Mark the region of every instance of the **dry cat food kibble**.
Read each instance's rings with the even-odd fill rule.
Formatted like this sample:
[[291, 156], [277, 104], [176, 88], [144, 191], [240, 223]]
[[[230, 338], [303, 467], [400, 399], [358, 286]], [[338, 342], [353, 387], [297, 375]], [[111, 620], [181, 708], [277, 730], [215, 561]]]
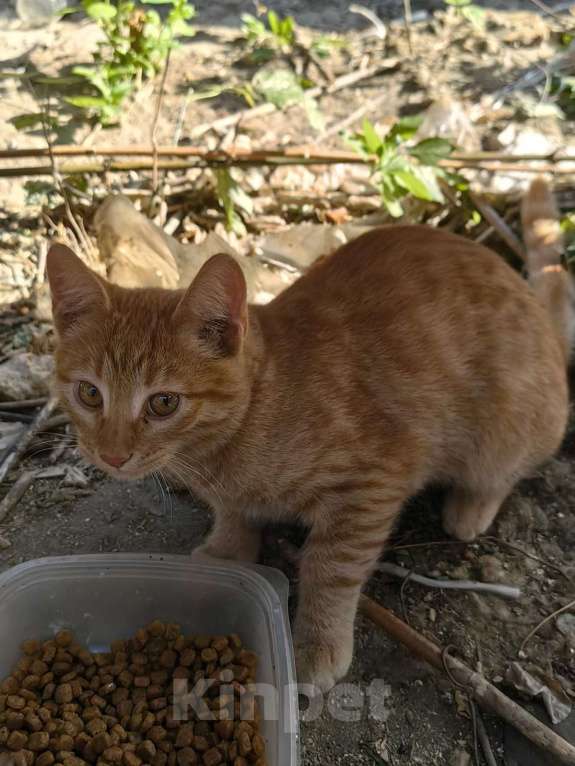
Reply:
[[216, 766], [227, 764], [235, 766], [267, 766], [264, 741], [259, 731], [259, 715], [248, 685], [255, 682], [257, 656], [244, 648], [238, 636], [182, 636], [179, 626], [156, 621], [137, 632], [132, 639], [113, 642], [109, 653], [91, 653], [76, 642], [71, 632], [64, 630], [46, 642], [30, 640], [22, 644], [23, 655], [9, 676], [0, 685], [0, 764], [8, 766], [145, 766]]

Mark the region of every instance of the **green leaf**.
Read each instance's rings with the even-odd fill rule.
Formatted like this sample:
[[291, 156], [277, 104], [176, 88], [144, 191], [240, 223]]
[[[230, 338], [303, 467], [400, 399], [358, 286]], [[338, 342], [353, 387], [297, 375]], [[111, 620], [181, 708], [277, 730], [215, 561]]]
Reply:
[[421, 141], [409, 150], [409, 154], [417, 158], [423, 165], [436, 165], [440, 160], [449, 156], [453, 150], [453, 146], [448, 140], [440, 138], [429, 138]]
[[97, 21], [107, 21], [112, 19], [116, 16], [118, 11], [116, 7], [105, 2], [93, 2], [86, 8], [86, 12], [89, 17]]
[[422, 115], [406, 116], [398, 120], [388, 133], [385, 138], [394, 139], [406, 140], [413, 137], [422, 123], [423, 119]]
[[475, 28], [481, 31], [485, 28], [486, 18], [486, 13], [484, 9], [475, 5], [469, 5], [462, 8], [461, 13]]
[[323, 114], [319, 108], [317, 101], [308, 94], [304, 94], [303, 105], [306, 115], [311, 127], [319, 131], [323, 131], [325, 127], [325, 119]]
[[223, 85], [217, 85], [219, 86], [214, 86], [203, 91], [195, 91], [192, 89], [188, 90], [187, 99], [192, 102], [214, 98], [220, 95], [226, 91], [227, 87]]
[[302, 102], [304, 99], [304, 91], [297, 77], [293, 71], [286, 69], [277, 69], [273, 70], [259, 70], [252, 80], [252, 84], [255, 91], [259, 93], [265, 100], [279, 108], [282, 108], [290, 103]]
[[27, 113], [13, 117], [8, 120], [17, 130], [24, 130], [42, 125], [44, 116], [42, 113]]
[[278, 16], [276, 12], [270, 9], [267, 16], [269, 28], [274, 35], [279, 36], [280, 32], [280, 21]]
[[190, 24], [183, 20], [175, 20], [172, 25], [172, 31], [174, 36], [178, 36], [193, 37], [196, 33], [196, 29]]
[[173, 5], [173, 0], [141, 0], [139, 1], [143, 4], [150, 5]]
[[81, 96], [73, 96], [64, 98], [67, 103], [80, 108], [96, 108], [109, 105], [109, 101], [103, 97]]
[[362, 125], [362, 134], [365, 147], [368, 153], [372, 154], [376, 154], [382, 145], [382, 140], [378, 135], [372, 123], [368, 119], [364, 119]]
[[472, 0], [445, 0], [445, 3], [450, 6], [460, 8], [467, 6], [471, 4]]
[[443, 202], [444, 198], [438, 183], [436, 174], [432, 168], [426, 167], [417, 167], [413, 166], [408, 169], [397, 171], [394, 176], [398, 183], [415, 197], [423, 200], [435, 202]]

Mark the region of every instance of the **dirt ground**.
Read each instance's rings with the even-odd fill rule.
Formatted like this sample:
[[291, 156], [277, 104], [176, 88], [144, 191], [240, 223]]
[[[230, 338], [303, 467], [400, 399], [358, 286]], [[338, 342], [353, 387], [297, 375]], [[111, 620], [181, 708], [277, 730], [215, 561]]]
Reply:
[[[523, 639], [542, 619], [575, 597], [575, 421], [574, 417], [560, 455], [514, 491], [487, 537], [470, 546], [446, 540], [440, 524], [441, 490], [431, 490], [407, 507], [385, 558], [419, 573], [456, 579], [473, 579], [521, 586], [522, 597], [512, 602], [492, 596], [433, 589], [375, 574], [366, 591], [435, 642], [448, 647], [512, 696], [523, 700], [506, 681], [507, 670], [515, 660], [544, 679], [567, 700], [575, 700], [575, 632], [562, 632], [551, 620], [527, 643], [524, 658], [517, 655]], [[336, 72], [357, 66], [362, 58], [398, 58], [398, 66], [352, 89], [322, 98], [321, 107], [331, 126], [368, 100], [378, 104], [369, 118], [382, 124], [396, 115], [420, 111], [446, 92], [470, 109], [535, 67], [546, 64], [556, 52], [548, 19], [530, 2], [481, 2], [490, 14], [487, 34], [470, 34], [468, 25], [436, 21], [430, 14], [413, 27], [414, 56], [410, 56], [401, 22], [385, 42], [360, 35], [370, 24], [348, 10], [348, 2], [313, 3], [309, 0], [280, 0], [272, 5], [283, 13], [292, 13], [302, 28], [344, 33], [354, 42], [349, 53], [338, 53], [326, 66]], [[27, 456], [24, 466], [77, 465], [86, 477], [73, 483], [60, 478], [37, 480], [0, 527], [12, 546], [0, 552], [0, 570], [42, 556], [97, 552], [132, 551], [187, 553], [202, 539], [210, 525], [209, 513], [185, 493], [170, 492], [166, 497], [151, 480], [127, 484], [114, 482], [82, 464], [73, 448], [53, 457], [53, 439]], [[359, 617], [356, 633], [356, 656], [348, 679], [367, 688], [374, 676], [386, 682], [386, 721], [375, 721], [366, 714], [354, 724], [340, 724], [325, 712], [318, 721], [302, 723], [302, 764], [465, 766], [472, 763], [473, 728], [465, 696]], [[160, 141], [173, 141], [175, 125], [182, 122], [182, 139], [195, 126], [246, 106], [234, 95], [188, 104], [182, 117], [186, 89], [244, 77], [236, 40], [240, 12], [254, 10], [251, 2], [197, 2], [199, 34], [173, 56], [157, 133]], [[95, 29], [71, 20], [43, 30], [21, 30], [4, 8], [0, 69], [15, 69], [27, 62], [52, 75], [79, 61], [95, 38]], [[0, 219], [7, 239], [0, 240], [0, 252], [16, 252], [26, 237], [25, 253], [35, 260], [39, 238], [44, 236], [38, 209], [28, 202], [22, 183], [0, 179]], [[156, 83], [149, 83], [135, 98], [116, 129], [95, 131], [85, 125], [74, 126], [69, 140], [94, 144], [149, 142]], [[256, 145], [311, 142], [315, 135], [299, 109], [242, 124], [242, 133]], [[35, 107], [33, 96], [13, 77], [0, 80], [4, 117], [0, 125], [0, 146], [43, 146], [43, 136], [20, 134], [7, 119]], [[484, 717], [498, 763], [526, 766], [555, 763], [526, 745], [497, 720]], [[514, 121], [565, 147], [571, 140], [573, 124], [553, 116], [522, 116]], [[295, 587], [297, 576], [282, 554], [282, 539], [301, 543], [300, 530], [272, 528], [268, 532], [263, 562], [284, 569]], [[497, 137], [509, 124], [509, 113], [486, 111], [477, 131], [483, 148], [493, 148]], [[402, 16], [403, 0], [366, 2], [387, 23]], [[444, 3], [413, 1], [414, 14], [442, 9]], [[575, 743], [574, 712], [560, 730]], [[31, 339], [24, 323], [17, 345], [26, 348]], [[532, 709], [549, 725], [547, 713], [539, 704]], [[13, 309], [6, 306], [3, 321], [13, 316]], [[118, 188], [118, 179], [108, 179], [111, 188]], [[494, 235], [489, 245], [503, 247]], [[13, 326], [0, 334], [3, 343]], [[336, 135], [329, 144], [341, 146]]]

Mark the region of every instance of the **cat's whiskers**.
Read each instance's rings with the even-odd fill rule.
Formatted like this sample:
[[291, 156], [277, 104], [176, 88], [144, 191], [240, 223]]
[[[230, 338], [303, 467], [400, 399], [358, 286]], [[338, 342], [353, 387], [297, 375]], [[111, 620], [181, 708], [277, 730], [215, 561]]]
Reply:
[[[175, 452], [173, 455], [169, 470], [174, 470], [175, 474], [177, 469], [185, 472], [187, 471], [193, 474], [205, 484], [214, 495], [219, 504], [223, 507], [224, 503], [222, 492], [225, 494], [225, 488], [219, 480], [206, 468], [201, 469], [192, 465], [180, 456], [184, 453]], [[183, 480], [181, 474], [177, 477], [185, 483], [187, 488], [193, 493], [193, 489], [189, 486], [188, 482]]]
[[166, 508], [169, 513], [169, 518], [172, 523], [174, 519], [174, 515], [173, 500], [169, 487], [168, 483], [161, 469], [159, 469], [155, 472], [158, 478], [158, 483], [159, 483], [166, 501]]

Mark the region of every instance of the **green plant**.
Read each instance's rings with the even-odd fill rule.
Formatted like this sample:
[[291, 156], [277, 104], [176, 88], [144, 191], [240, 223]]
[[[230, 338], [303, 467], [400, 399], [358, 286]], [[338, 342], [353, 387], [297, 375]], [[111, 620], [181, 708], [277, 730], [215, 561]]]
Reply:
[[241, 30], [249, 45], [253, 47], [269, 47], [289, 52], [295, 43], [295, 22], [292, 16], [281, 18], [274, 10], [269, 10], [261, 19], [245, 12], [241, 17], [242, 25]]
[[475, 5], [472, 0], [444, 0], [446, 5], [456, 9], [456, 10], [461, 16], [472, 24], [476, 29], [483, 30], [485, 26], [485, 10], [479, 6]]
[[324, 127], [324, 120], [315, 99], [306, 92], [306, 86], [309, 87], [309, 82], [299, 77], [291, 69], [285, 68], [270, 69], [262, 68], [254, 76], [251, 83], [254, 91], [263, 99], [281, 109], [292, 104], [300, 104], [304, 109], [311, 126], [319, 130]]
[[[196, 12], [187, 0], [115, 0], [81, 0], [82, 7], [88, 16], [98, 24], [104, 33], [104, 38], [94, 55], [94, 67], [76, 66], [73, 71], [89, 85], [92, 93], [67, 97], [65, 101], [74, 106], [90, 110], [103, 125], [109, 125], [117, 120], [124, 99], [135, 89], [142, 78], [152, 77], [160, 71], [170, 50], [177, 46], [177, 38], [194, 35], [194, 29], [189, 22]], [[164, 20], [154, 8], [146, 8], [147, 5], [169, 5], [169, 12]]]
[[408, 141], [413, 138], [421, 122], [421, 118], [410, 117], [399, 120], [384, 137], [379, 135], [370, 121], [364, 120], [361, 131], [347, 138], [348, 142], [361, 154], [372, 159], [374, 175], [384, 204], [392, 216], [398, 217], [403, 214], [402, 200], [409, 195], [423, 200], [442, 203], [444, 198], [439, 181], [446, 178], [446, 172], [438, 166], [438, 161], [450, 155], [454, 146], [444, 138], [427, 138], [413, 145], [408, 145]]
[[240, 236], [244, 234], [246, 230], [240, 211], [250, 216], [253, 211], [253, 203], [251, 197], [241, 188], [233, 174], [233, 170], [227, 167], [223, 167], [213, 170], [216, 182], [216, 191], [218, 199], [224, 210], [226, 221], [226, 227], [229, 231], [233, 231]]
[[575, 274], [575, 212], [569, 212], [561, 221], [561, 229], [565, 240], [564, 255], [565, 263], [567, 267], [572, 274]]

